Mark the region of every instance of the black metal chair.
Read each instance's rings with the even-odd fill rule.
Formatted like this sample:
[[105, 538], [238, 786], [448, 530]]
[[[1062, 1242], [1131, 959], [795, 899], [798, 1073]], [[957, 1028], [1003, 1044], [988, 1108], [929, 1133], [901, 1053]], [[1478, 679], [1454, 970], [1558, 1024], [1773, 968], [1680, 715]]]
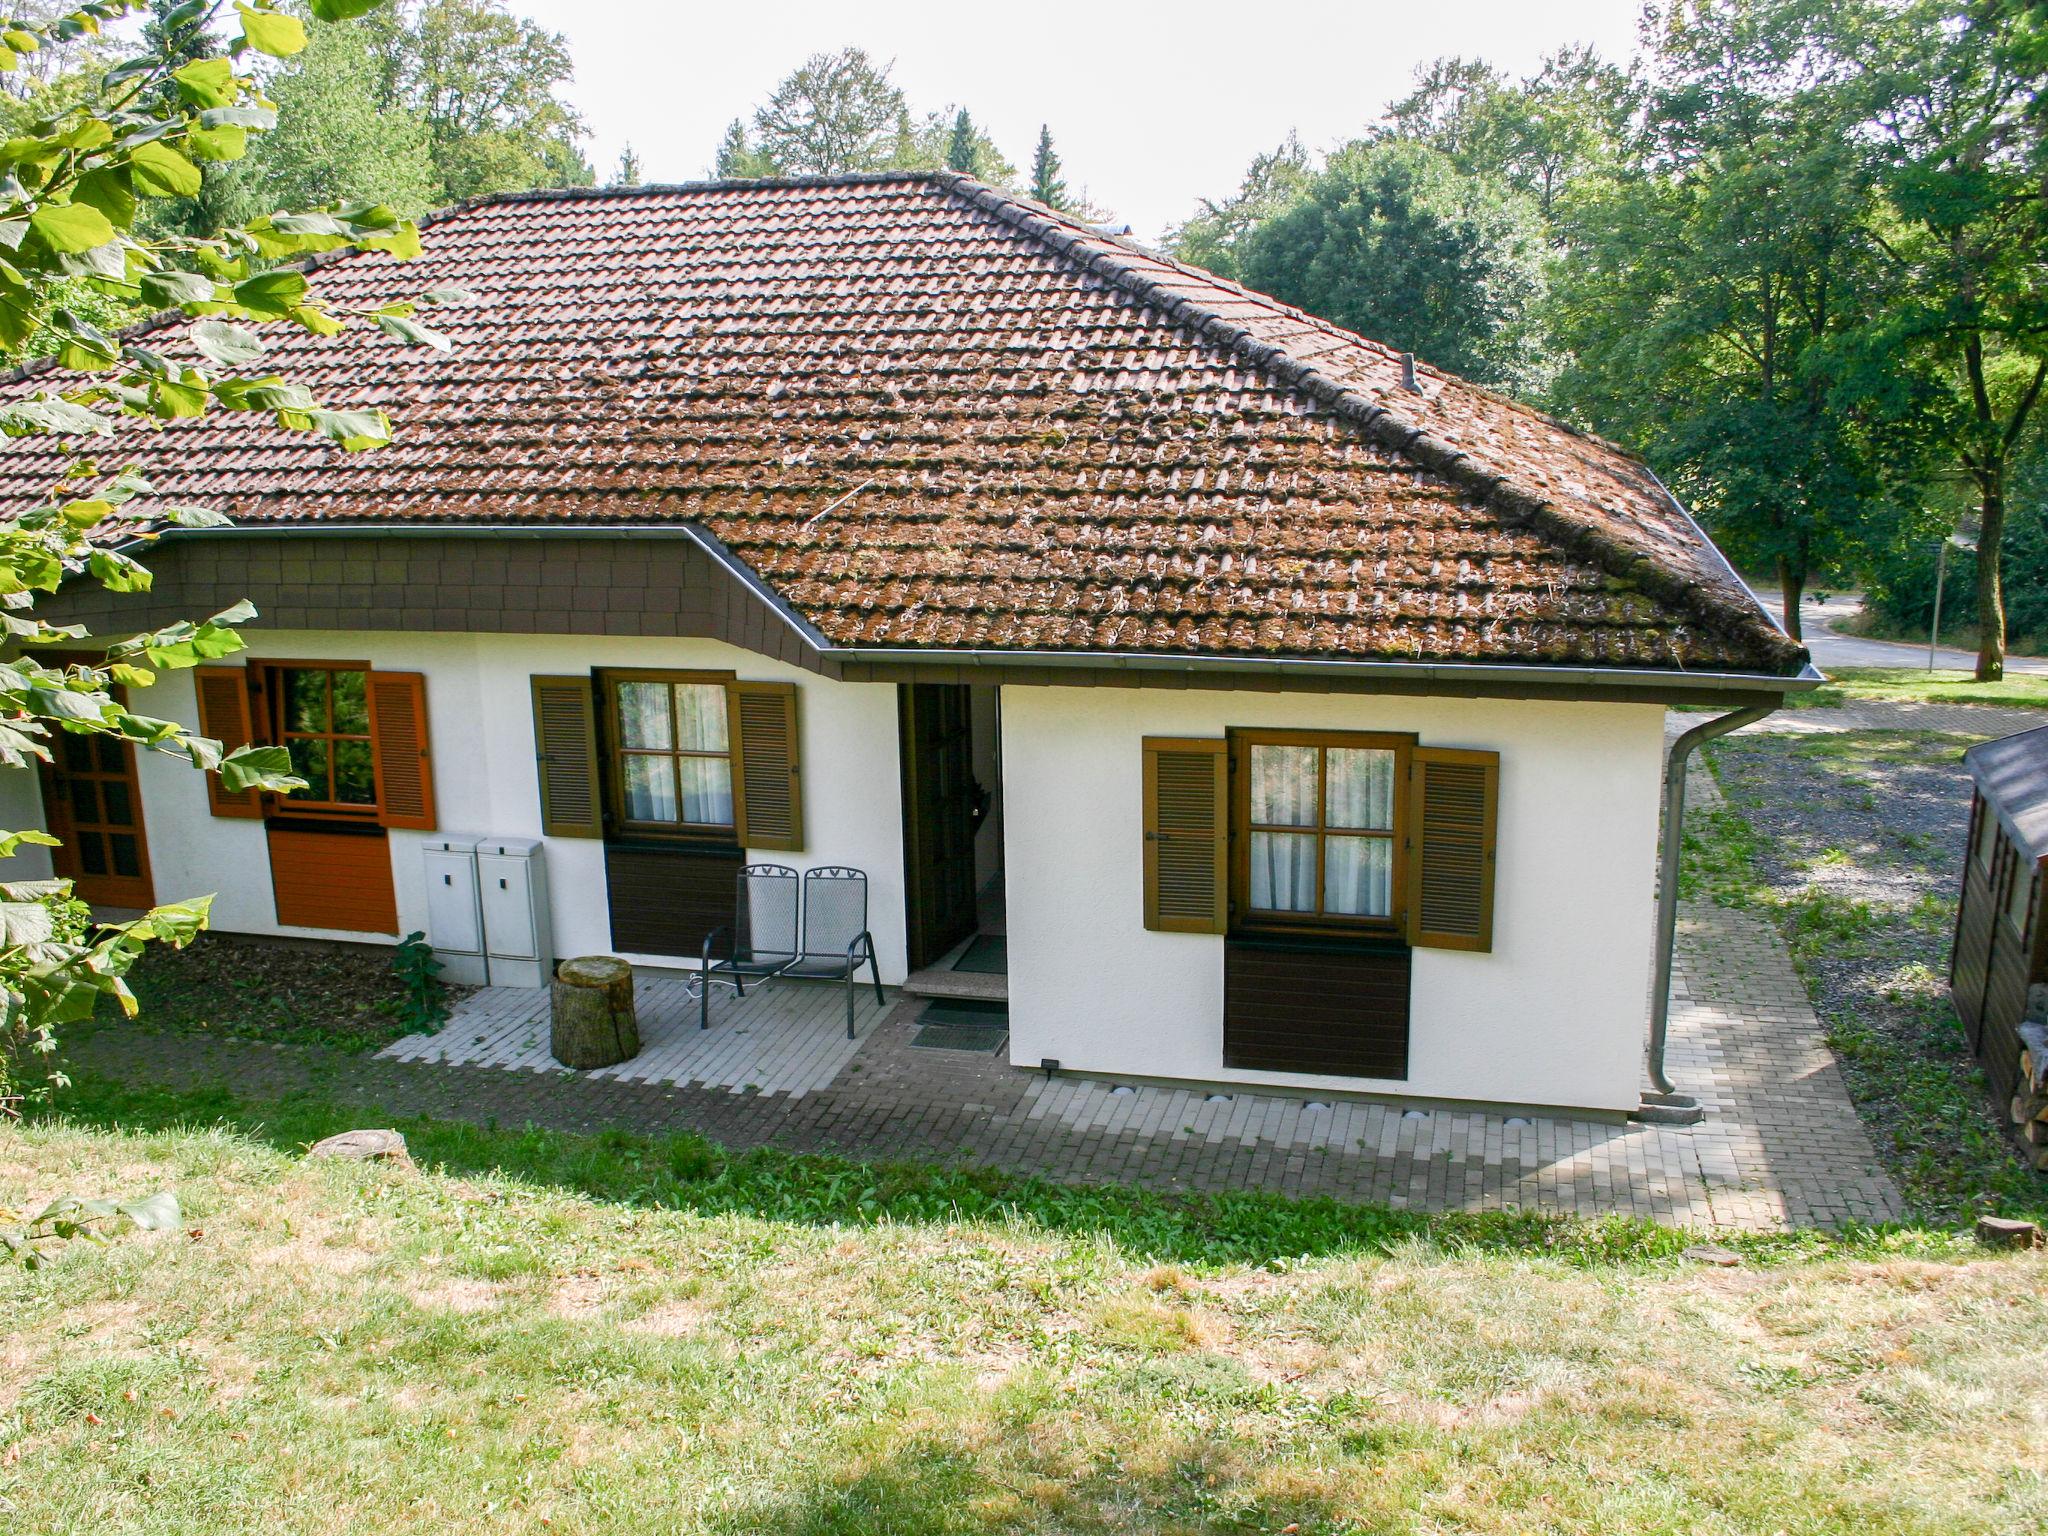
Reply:
[[864, 870], [833, 866], [808, 869], [803, 874], [803, 929], [801, 951], [795, 961], [777, 973], [785, 977], [846, 981], [846, 1038], [854, 1039], [857, 974], [863, 963], [869, 968], [878, 1005], [887, 1003], [880, 979], [873, 940], [867, 929], [868, 881]]
[[[736, 876], [735, 922], [709, 932], [703, 942], [700, 981], [700, 1029], [709, 1029], [710, 993], [714, 981], [729, 977], [738, 997], [744, 997], [745, 979], [764, 980], [783, 973], [801, 958], [799, 939], [799, 876], [795, 868], [771, 864], [744, 865]], [[714, 958], [714, 950], [721, 935], [729, 941], [724, 958]]]

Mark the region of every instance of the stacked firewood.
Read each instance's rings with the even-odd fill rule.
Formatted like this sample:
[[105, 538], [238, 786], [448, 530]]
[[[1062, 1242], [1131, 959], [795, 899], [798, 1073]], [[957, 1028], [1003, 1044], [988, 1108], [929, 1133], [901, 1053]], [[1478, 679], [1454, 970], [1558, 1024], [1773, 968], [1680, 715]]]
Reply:
[[2017, 1088], [2011, 1104], [2011, 1116], [2030, 1152], [2035, 1169], [2048, 1173], [2048, 1018], [2037, 1010], [2035, 1017], [2018, 1028], [2021, 1046]]

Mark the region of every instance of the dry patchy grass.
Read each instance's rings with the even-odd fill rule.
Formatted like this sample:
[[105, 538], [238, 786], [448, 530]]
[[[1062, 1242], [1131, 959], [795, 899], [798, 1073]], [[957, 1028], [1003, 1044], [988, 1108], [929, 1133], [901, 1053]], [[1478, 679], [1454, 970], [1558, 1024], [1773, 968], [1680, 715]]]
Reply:
[[0, 1130], [0, 1185], [32, 1196], [174, 1187], [192, 1230], [71, 1248], [43, 1271], [0, 1270], [0, 1510], [11, 1529], [56, 1532], [632, 1531], [921, 1533], [994, 1531], [2009, 1532], [2048, 1525], [2048, 1407], [2031, 1385], [2048, 1373], [2048, 1263], [2039, 1257], [1817, 1259], [1723, 1272], [1661, 1261], [1596, 1266], [1407, 1244], [1382, 1257], [1164, 1268], [1132, 1260], [1110, 1242], [1007, 1224], [882, 1223], [861, 1229], [633, 1207], [515, 1181], [306, 1163], [222, 1131], [124, 1134], [54, 1123]]

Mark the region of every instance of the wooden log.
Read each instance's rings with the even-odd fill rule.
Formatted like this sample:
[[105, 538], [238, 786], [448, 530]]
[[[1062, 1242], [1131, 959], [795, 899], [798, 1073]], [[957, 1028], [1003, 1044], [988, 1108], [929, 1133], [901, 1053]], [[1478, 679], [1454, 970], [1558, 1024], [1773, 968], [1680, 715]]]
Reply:
[[2020, 1057], [2020, 1091], [2048, 1099], [2048, 1021], [2036, 1018], [2022, 1023], [2017, 1031], [2021, 1046]]
[[641, 1051], [630, 964], [612, 956], [588, 956], [562, 962], [551, 986], [551, 1052], [558, 1063], [584, 1071], [632, 1059]]
[[2038, 1248], [2044, 1246], [2044, 1235], [2040, 1226], [2032, 1222], [1986, 1215], [1979, 1217], [1976, 1227], [1977, 1241], [1984, 1246], [2020, 1248]]

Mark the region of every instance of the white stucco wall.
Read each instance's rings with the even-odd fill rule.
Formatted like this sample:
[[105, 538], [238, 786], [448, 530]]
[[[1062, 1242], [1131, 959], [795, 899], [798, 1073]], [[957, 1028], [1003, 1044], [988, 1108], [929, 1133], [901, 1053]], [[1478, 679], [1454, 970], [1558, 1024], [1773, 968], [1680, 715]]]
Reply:
[[[903, 867], [895, 689], [890, 685], [841, 683], [711, 640], [435, 634], [251, 633], [248, 657], [367, 661], [373, 667], [425, 675], [440, 832], [542, 837], [530, 690], [532, 675], [575, 673], [602, 666], [733, 671], [747, 680], [787, 680], [797, 683], [806, 846], [802, 853], [761, 852], [760, 859], [803, 867], [841, 863], [866, 870], [870, 878], [870, 921], [885, 982], [904, 975]], [[180, 760], [142, 752], [138, 767], [154, 883], [160, 901], [214, 891], [214, 927], [224, 931], [380, 942], [374, 935], [280, 926], [276, 920], [266, 842], [260, 822], [215, 818], [207, 809], [203, 777]], [[557, 957], [611, 951], [600, 841], [558, 837], [545, 839], [554, 943]], [[421, 845], [432, 833], [390, 832], [400, 931], [427, 927]], [[168, 673], [135, 707], [197, 727], [192, 675]], [[651, 965], [676, 965], [674, 957], [627, 956]]]
[[[1003, 697], [1012, 1062], [1029, 1067], [1051, 1057], [1068, 1069], [1101, 1074], [1274, 1083], [1427, 1097], [1624, 1110], [1638, 1103], [1650, 970], [1663, 711], [1660, 706], [1146, 689], [1005, 688]], [[1223, 939], [1147, 931], [1142, 922], [1141, 740], [1147, 736], [1221, 737], [1231, 726], [1416, 732], [1424, 745], [1495, 750], [1501, 754], [1494, 946], [1488, 955], [1420, 948], [1413, 953], [1410, 1076], [1401, 1082], [1240, 1071], [1222, 1066]]]

